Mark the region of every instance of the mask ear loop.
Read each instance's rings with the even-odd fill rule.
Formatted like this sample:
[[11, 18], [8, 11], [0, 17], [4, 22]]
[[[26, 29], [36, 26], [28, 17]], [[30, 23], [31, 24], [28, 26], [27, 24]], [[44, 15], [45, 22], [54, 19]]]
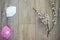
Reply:
[[[5, 10], [6, 21], [6, 24], [9, 28], [8, 21], [9, 17], [7, 17], [7, 14]], [[6, 6], [9, 7], [9, 5]]]
[[5, 12], [6, 16], [6, 24], [8, 27], [8, 18], [6, 13]]
[[[8, 24], [8, 18], [6, 13], [5, 12], [6, 18], [6, 26], [7, 26], [11, 29]], [[4, 38], [7, 40], [9, 40], [9, 37], [8, 39]]]

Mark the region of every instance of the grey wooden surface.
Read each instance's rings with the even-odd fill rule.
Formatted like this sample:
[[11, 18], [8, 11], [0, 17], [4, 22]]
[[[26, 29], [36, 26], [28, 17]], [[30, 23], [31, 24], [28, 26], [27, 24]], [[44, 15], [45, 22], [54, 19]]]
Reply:
[[[48, 0], [5, 0], [5, 9], [7, 8], [7, 4], [8, 5], [16, 6], [17, 7], [17, 11], [15, 15], [12, 17], [8, 18], [8, 24], [11, 28], [12, 32], [11, 38], [8, 40], [55, 40], [56, 38], [56, 36], [57, 34], [55, 29], [57, 28], [55, 26], [54, 28], [51, 32], [48, 38], [47, 37], [46, 31], [45, 30], [45, 26], [42, 24], [40, 22], [36, 15], [35, 16], [33, 8], [42, 10], [42, 12], [46, 14], [47, 12], [51, 18], [51, 11], [50, 7], [48, 3]], [[3, 28], [4, 25], [6, 25], [6, 21], [5, 16], [6, 18], [5, 14], [5, 11], [3, 13], [4, 16], [2, 18], [2, 25], [0, 24]], [[57, 5], [58, 7], [57, 3], [58, 5], [58, 0], [57, 1], [56, 6], [57, 4], [56, 8], [57, 6], [57, 11], [58, 9]], [[0, 17], [0, 21], [1, 23], [1, 19]], [[1, 0], [0, 3], [1, 5]], [[0, 11], [1, 13], [1, 9]], [[1, 30], [1, 26], [0, 28]], [[1, 7], [0, 6], [0, 8], [1, 8]], [[1, 16], [1, 15], [0, 14], [0, 16]]]

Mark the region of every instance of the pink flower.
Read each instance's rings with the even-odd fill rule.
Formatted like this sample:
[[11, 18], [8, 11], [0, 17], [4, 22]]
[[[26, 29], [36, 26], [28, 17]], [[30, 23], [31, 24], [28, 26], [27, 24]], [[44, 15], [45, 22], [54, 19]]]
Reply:
[[11, 30], [7, 25], [3, 27], [1, 32], [2, 36], [3, 37], [7, 39], [11, 36]]

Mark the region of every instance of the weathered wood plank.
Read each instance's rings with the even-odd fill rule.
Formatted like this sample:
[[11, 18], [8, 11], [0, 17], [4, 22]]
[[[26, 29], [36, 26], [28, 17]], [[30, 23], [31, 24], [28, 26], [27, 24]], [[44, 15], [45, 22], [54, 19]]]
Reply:
[[19, 19], [21, 20], [20, 23], [25, 23], [23, 24], [28, 23], [28, 24], [31, 23], [35, 23], [35, 16], [33, 12], [35, 12], [33, 10], [34, 4], [34, 0], [20, 0], [19, 3], [19, 12], [20, 18]]
[[35, 22], [35, 16], [33, 8], [34, 6], [34, 0], [19, 0], [19, 27], [20, 33], [19, 31], [20, 35], [20, 39], [18, 40], [35, 40], [35, 24], [36, 20]]
[[19, 26], [20, 32], [19, 30], [20, 34], [20, 39], [18, 40], [35, 40], [35, 24], [20, 24], [20, 28]]

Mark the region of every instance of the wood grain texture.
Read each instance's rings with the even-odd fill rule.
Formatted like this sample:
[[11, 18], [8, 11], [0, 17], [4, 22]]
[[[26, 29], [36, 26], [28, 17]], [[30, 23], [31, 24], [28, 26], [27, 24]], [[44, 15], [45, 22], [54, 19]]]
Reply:
[[20, 32], [19, 30], [20, 34], [20, 39], [18, 40], [35, 40], [35, 24], [21, 24], [20, 27]]
[[34, 6], [34, 0], [19, 0], [19, 25], [20, 23], [19, 28], [20, 32], [19, 30], [20, 34], [20, 39], [18, 40], [35, 40], [35, 16], [33, 8]]
[[[55, 30], [56, 28], [54, 27], [54, 29], [51, 32], [48, 38], [47, 38], [47, 34], [46, 34], [47, 33], [45, 29], [46, 27], [44, 25], [40, 23], [40, 21], [39, 21], [38, 17], [34, 14], [34, 11], [33, 8], [42, 10], [42, 13], [45, 13], [45, 14], [48, 13], [50, 17], [51, 20], [51, 10], [47, 0], [6, 0], [5, 2], [7, 3], [5, 3], [5, 8], [7, 8], [7, 5], [12, 5], [17, 7], [17, 13], [13, 17], [11, 17], [8, 19], [8, 25], [11, 27], [11, 30], [12, 30], [12, 35], [11, 38], [9, 40], [55, 40], [56, 37], [55, 37], [57, 35], [55, 34]], [[3, 21], [2, 24], [3, 24], [2, 26], [4, 26], [6, 24], [6, 19], [5, 18], [6, 16], [5, 16], [5, 12], [3, 13], [4, 16], [3, 16], [2, 22]], [[0, 21], [1, 22], [1, 20]], [[1, 8], [0, 8], [1, 9]], [[1, 16], [1, 15], [0, 16]], [[0, 18], [1, 19], [1, 18]], [[1, 24], [0, 25], [1, 25]]]

